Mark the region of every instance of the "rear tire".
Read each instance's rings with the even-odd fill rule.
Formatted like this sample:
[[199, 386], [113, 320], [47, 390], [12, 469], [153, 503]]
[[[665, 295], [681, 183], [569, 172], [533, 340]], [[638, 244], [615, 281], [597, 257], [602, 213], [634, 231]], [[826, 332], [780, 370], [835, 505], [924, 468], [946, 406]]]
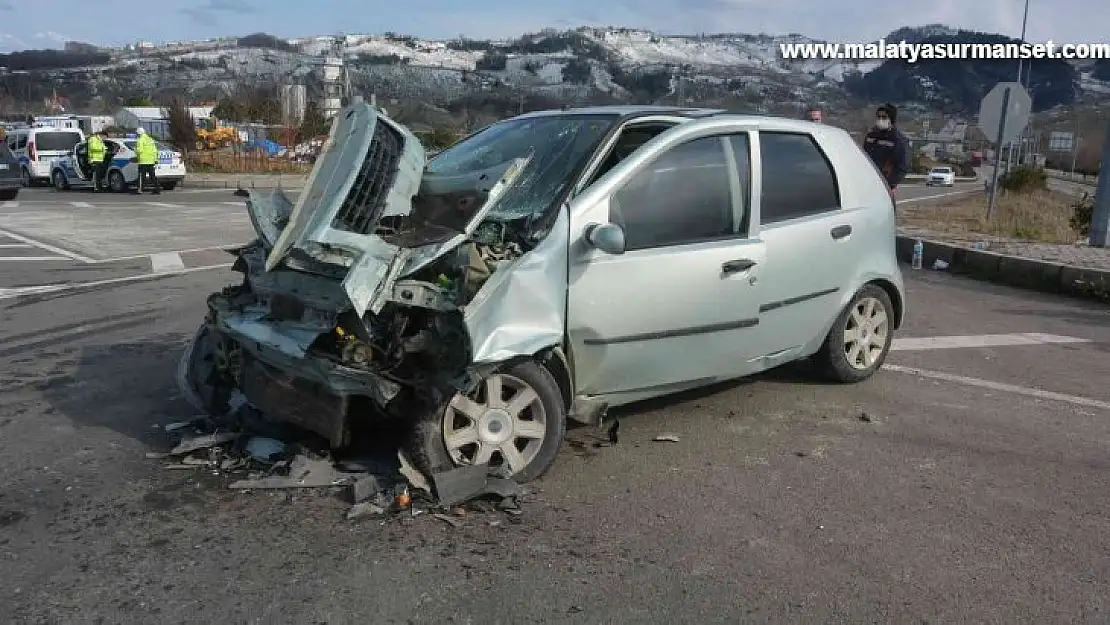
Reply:
[[19, 189], [12, 189], [10, 190], [6, 190], [0, 191], [0, 200], [5, 201], [15, 200], [19, 193]]
[[177, 182], [170, 182], [168, 183], [162, 183], [161, 188], [166, 191], [173, 191], [177, 186]]
[[836, 319], [823, 345], [816, 355], [815, 361], [827, 378], [839, 383], [856, 383], [870, 378], [884, 363], [892, 343], [894, 334], [894, 311], [889, 295], [877, 285], [867, 284], [859, 290], [851, 302]]
[[[420, 421], [415, 427], [409, 449], [418, 469], [431, 474], [478, 462], [488, 462], [492, 471], [502, 468], [516, 482], [525, 483], [541, 477], [554, 463], [566, 433], [567, 409], [557, 381], [545, 367], [531, 359], [499, 369], [483, 380], [479, 391], [469, 397], [457, 394]], [[468, 431], [474, 434], [474, 442], [448, 447], [447, 440], [449, 427], [456, 437]], [[514, 392], [505, 402], [490, 403], [490, 381], [495, 379], [497, 383], [491, 387]], [[509, 444], [518, 451], [514, 455], [518, 466], [513, 467], [503, 451]], [[512, 405], [516, 398], [526, 398], [525, 408], [514, 412]], [[499, 443], [489, 441], [500, 435], [506, 439]], [[503, 411], [496, 408], [502, 403], [508, 404]], [[467, 424], [457, 428], [459, 422]]]

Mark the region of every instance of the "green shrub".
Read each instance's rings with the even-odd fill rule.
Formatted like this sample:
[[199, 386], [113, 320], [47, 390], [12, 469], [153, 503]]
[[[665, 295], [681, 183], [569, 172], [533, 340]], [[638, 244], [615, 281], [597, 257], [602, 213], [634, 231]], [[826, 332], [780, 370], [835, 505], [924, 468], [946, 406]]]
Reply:
[[1006, 191], [1021, 193], [1028, 193], [1037, 190], [1042, 190], [1047, 188], [1047, 176], [1043, 169], [1033, 167], [1023, 166], [1014, 169], [1002, 175], [999, 180], [999, 185]]
[[1070, 226], [1081, 236], [1085, 237], [1090, 235], [1092, 225], [1094, 208], [1094, 198], [1085, 192], [1082, 197], [1078, 198], [1072, 205], [1072, 215], [1069, 221]]

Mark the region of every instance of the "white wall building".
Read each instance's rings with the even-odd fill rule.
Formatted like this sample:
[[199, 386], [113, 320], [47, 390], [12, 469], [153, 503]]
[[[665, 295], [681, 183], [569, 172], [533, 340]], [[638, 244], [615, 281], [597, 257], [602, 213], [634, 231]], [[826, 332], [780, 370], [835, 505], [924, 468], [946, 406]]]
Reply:
[[[121, 127], [131, 129], [141, 127], [155, 138], [159, 140], [167, 140], [169, 136], [169, 125], [165, 109], [158, 107], [125, 107], [118, 112], [115, 117], [115, 124]], [[213, 107], [187, 107], [195, 122], [206, 121], [212, 117]]]

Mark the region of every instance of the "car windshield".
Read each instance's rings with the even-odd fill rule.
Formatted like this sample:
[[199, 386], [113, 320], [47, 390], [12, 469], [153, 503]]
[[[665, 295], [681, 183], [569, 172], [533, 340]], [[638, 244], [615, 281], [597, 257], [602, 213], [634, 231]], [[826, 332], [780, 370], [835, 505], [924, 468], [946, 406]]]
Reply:
[[936, 168], [932, 171], [935, 173], [946, 174], [951, 172], [951, 169], [947, 168]]
[[516, 183], [489, 216], [494, 219], [507, 220], [536, 215], [549, 207], [556, 197], [571, 183], [570, 176], [594, 150], [601, 139], [616, 123], [618, 116], [611, 114], [570, 114], [512, 119], [494, 124], [441, 152], [428, 162], [425, 171], [432, 175], [455, 176], [487, 170], [517, 158], [532, 157]]
[[69, 151], [81, 141], [81, 135], [76, 132], [44, 132], [40, 131], [35, 133], [35, 141], [36, 149], [40, 151]]

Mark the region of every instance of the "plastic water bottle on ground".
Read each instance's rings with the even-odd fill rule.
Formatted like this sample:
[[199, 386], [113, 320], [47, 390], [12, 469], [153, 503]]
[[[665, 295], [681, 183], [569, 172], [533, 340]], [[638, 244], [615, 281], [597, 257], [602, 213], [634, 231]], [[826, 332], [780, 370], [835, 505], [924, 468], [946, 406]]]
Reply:
[[915, 241], [913, 248], [912, 263], [912, 269], [922, 269], [923, 261], [923, 253], [924, 249], [923, 242], [920, 238]]

